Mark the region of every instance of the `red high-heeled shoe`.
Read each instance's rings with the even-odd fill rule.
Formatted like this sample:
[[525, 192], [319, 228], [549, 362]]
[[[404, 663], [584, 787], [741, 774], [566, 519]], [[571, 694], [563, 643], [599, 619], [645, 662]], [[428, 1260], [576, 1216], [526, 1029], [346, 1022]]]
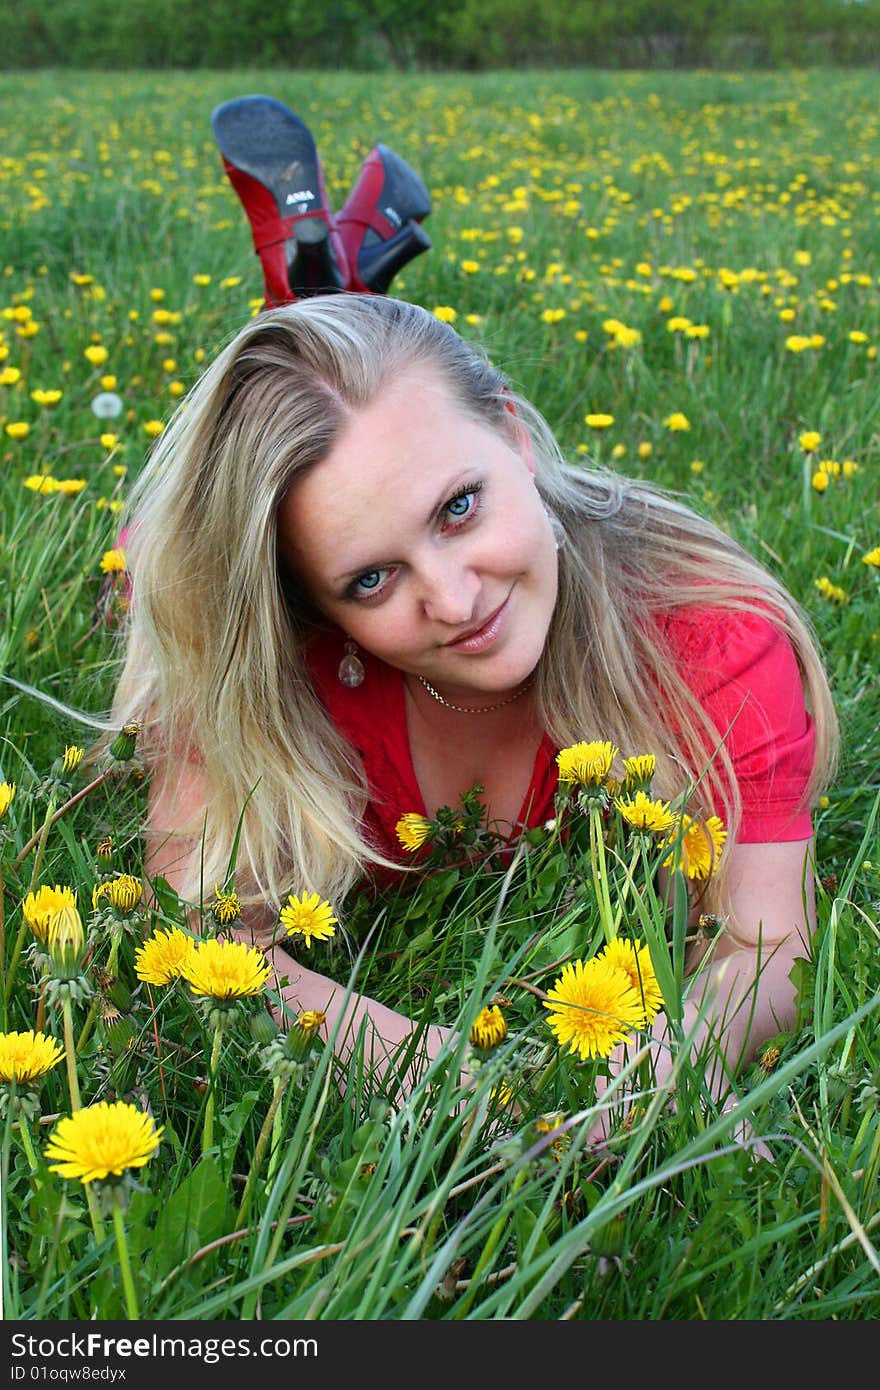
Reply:
[[431, 211], [430, 195], [422, 179], [408, 163], [384, 144], [378, 143], [365, 159], [353, 189], [335, 219], [344, 246], [349, 268], [349, 289], [385, 294], [395, 274], [413, 257], [430, 249], [432, 241], [420, 223]]
[[313, 138], [306, 124], [282, 103], [268, 97], [254, 95], [226, 101], [215, 109], [210, 120], [227, 174], [240, 199], [250, 224], [254, 245], [263, 267], [267, 307], [272, 307], [302, 297], [342, 290], [349, 282], [347, 254], [329, 207], [321, 164]]

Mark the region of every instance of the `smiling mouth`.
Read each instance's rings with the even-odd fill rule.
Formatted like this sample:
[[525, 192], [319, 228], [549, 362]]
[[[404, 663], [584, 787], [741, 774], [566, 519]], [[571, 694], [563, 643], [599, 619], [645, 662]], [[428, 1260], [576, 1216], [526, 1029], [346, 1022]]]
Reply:
[[506, 607], [510, 595], [478, 625], [466, 631], [443, 645], [449, 647], [456, 646], [477, 637], [492, 625]]

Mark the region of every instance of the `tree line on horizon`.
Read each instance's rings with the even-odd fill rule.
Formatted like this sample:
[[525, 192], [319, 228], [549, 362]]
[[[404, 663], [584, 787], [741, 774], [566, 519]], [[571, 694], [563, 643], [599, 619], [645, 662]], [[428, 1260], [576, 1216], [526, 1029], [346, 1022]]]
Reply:
[[0, 10], [0, 67], [7, 71], [61, 67], [91, 69], [348, 68], [366, 70], [487, 70], [520, 66], [667, 69], [699, 67], [749, 69], [821, 65], [876, 65], [880, 56], [880, 0], [579, 0], [445, 0], [441, 7], [432, 0], [289, 0], [269, 7], [257, 0], [203, 0], [191, 8], [166, 0], [53, 0], [53, 5], [21, 0]]

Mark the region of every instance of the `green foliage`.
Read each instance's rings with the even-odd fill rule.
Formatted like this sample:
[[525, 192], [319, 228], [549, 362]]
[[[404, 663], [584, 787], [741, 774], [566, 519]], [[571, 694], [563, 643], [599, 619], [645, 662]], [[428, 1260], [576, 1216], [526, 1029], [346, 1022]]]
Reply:
[[[119, 587], [101, 609], [101, 555], [116, 541], [119, 501], [176, 397], [252, 309], [261, 287], [246, 228], [209, 136], [208, 115], [218, 101], [265, 84], [253, 74], [27, 74], [2, 81], [0, 364], [21, 374], [0, 387], [0, 658], [0, 778], [17, 786], [1, 828], [5, 1028], [29, 1029], [39, 1016], [39, 978], [21, 904], [33, 884], [71, 884], [94, 942], [87, 969], [96, 994], [75, 1009], [76, 1058], [84, 1104], [121, 1098], [153, 1113], [163, 1141], [128, 1193], [124, 1221], [138, 1307], [143, 1318], [861, 1319], [877, 1317], [876, 1238], [880, 1154], [878, 734], [878, 569], [863, 560], [880, 542], [877, 490], [877, 111], [870, 74], [582, 73], [392, 76], [277, 70], [270, 87], [314, 128], [337, 207], [374, 139], [386, 139], [425, 172], [434, 194], [433, 249], [394, 283], [401, 296], [455, 311], [457, 327], [483, 342], [550, 419], [567, 452], [663, 482], [720, 522], [785, 580], [816, 628], [842, 718], [843, 752], [836, 779], [816, 809], [818, 928], [795, 972], [799, 1012], [791, 1030], [767, 1041], [737, 1080], [747, 1117], [774, 1157], [758, 1160], [736, 1121], [703, 1093], [701, 1063], [677, 1048], [675, 1107], [629, 1050], [630, 1073], [607, 1096], [614, 1131], [608, 1144], [595, 1137], [604, 1064], [559, 1052], [541, 998], [568, 959], [593, 956], [604, 939], [587, 819], [566, 839], [535, 829], [512, 865], [473, 796], [443, 819], [425, 874], [411, 890], [340, 904], [347, 933], [309, 957], [343, 986], [353, 983], [416, 1020], [415, 1038], [380, 1079], [357, 1052], [344, 1066], [319, 1046], [278, 1087], [250, 1004], [226, 1033], [211, 1077], [212, 1034], [184, 985], [148, 986], [135, 975], [135, 952], [148, 934], [188, 920], [168, 884], [121, 928], [91, 912], [91, 891], [105, 874], [141, 873], [146, 783], [137, 756], [80, 798], [104, 765], [81, 764], [63, 795], [49, 772], [66, 743], [90, 743], [92, 731], [28, 690], [101, 716], [117, 672]], [[42, 1119], [6, 1113], [1, 1123], [4, 1313], [10, 1320], [126, 1317], [114, 1232], [97, 1240], [83, 1184], [50, 1173], [43, 1149], [70, 1101], [63, 1063], [38, 1090]], [[624, 931], [647, 938], [673, 1014], [683, 982], [684, 913], [657, 898], [652, 859], [636, 864], [608, 818], [609, 899]], [[508, 1035], [460, 1086], [474, 1016], [500, 996]], [[229, 17], [204, 7], [196, 26], [177, 14], [177, 57], [190, 63]], [[423, 1029], [441, 1023], [458, 1031], [435, 1064], [418, 1063]], [[123, 414], [100, 422], [90, 409], [105, 374], [114, 374]], [[138, 36], [145, 61], [162, 61], [160, 6]], [[60, 5], [51, 26], [75, 51], [81, 9]], [[576, 18], [540, 10], [542, 34], [572, 43]], [[288, 19], [242, 11], [268, 51]], [[464, 6], [453, 13], [464, 62], [482, 36]], [[102, 43], [131, 27], [145, 12], [106, 8]], [[78, 495], [28, 489], [32, 477], [83, 480]], [[642, 335], [633, 347], [614, 346], [605, 324], [614, 317]], [[823, 335], [822, 347], [793, 353], [784, 345], [790, 333]], [[812, 483], [821, 460], [840, 463], [823, 492]], [[673, 316], [708, 328], [704, 339], [668, 327]], [[681, 410], [691, 429], [674, 435], [662, 421]], [[591, 430], [587, 412], [613, 414], [608, 430]], [[62, 1020], [47, 1006], [41, 1024], [60, 1038]], [[631, 11], [593, 5], [596, 24]], [[809, 456], [798, 439], [809, 428], [823, 437]], [[33, 400], [31, 391], [62, 389], [53, 406]], [[621, 1099], [626, 1086], [643, 1090], [635, 1113]], [[93, 366], [84, 351], [99, 344], [108, 360]], [[214, 1141], [201, 1148], [210, 1099]]]
[[172, 0], [130, 0], [124, 7], [107, 0], [59, 0], [49, 9], [27, 0], [0, 12], [0, 64], [9, 71], [47, 67], [220, 69], [243, 65], [280, 70], [347, 67], [361, 70], [540, 67], [570, 66], [679, 68], [684, 66], [754, 68], [827, 62], [874, 64], [880, 27], [878, 0], [849, 4], [836, 0], [740, 0], [734, 5], [708, 0], [591, 0], [590, 4], [569, 5], [562, 0], [448, 0], [442, 7], [425, 0], [329, 0], [324, 6], [297, 0], [268, 9], [254, 0], [205, 0], [197, 7], [181, 7]]

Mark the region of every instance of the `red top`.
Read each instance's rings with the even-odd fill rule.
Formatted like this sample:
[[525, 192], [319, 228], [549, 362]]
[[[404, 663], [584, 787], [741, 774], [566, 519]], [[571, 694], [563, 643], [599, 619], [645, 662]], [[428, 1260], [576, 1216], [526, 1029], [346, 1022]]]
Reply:
[[[730, 728], [726, 744], [737, 778], [743, 803], [738, 843], [808, 840], [812, 833], [811, 811], [801, 803], [814, 761], [815, 729], [805, 705], [801, 678], [791, 642], [765, 617], [726, 609], [682, 609], [662, 621], [666, 639], [681, 658], [680, 671], [722, 736]], [[426, 814], [410, 754], [402, 673], [364, 651], [357, 652], [366, 670], [362, 685], [352, 688], [343, 685], [336, 674], [345, 649], [341, 632], [322, 635], [309, 650], [309, 663], [316, 690], [335, 725], [362, 757], [371, 796], [363, 820], [368, 837], [386, 856], [403, 862], [404, 853], [395, 833], [396, 822], [407, 812]], [[557, 749], [546, 734], [540, 745], [519, 818], [526, 827], [536, 827], [555, 815], [554, 799], [558, 784]]]

